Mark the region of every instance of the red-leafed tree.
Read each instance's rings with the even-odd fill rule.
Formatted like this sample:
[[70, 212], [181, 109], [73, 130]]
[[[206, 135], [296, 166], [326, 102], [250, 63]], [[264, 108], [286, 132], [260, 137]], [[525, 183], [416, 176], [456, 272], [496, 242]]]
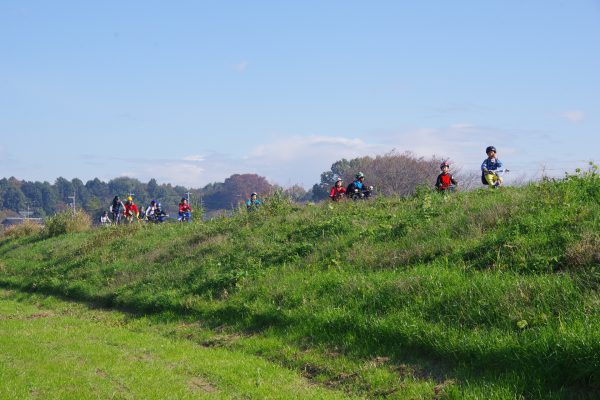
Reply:
[[261, 198], [271, 192], [273, 186], [263, 177], [256, 174], [233, 174], [221, 184], [213, 184], [214, 191], [205, 195], [203, 199], [204, 206], [209, 210], [224, 209], [229, 209], [234, 208], [239, 204], [249, 198], [252, 192], [257, 192]]

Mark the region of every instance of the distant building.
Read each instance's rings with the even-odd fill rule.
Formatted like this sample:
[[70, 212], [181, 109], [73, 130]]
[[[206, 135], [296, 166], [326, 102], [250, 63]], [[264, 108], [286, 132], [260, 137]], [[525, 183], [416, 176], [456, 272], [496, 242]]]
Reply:
[[29, 221], [36, 224], [43, 225], [44, 222], [42, 218], [33, 218], [13, 217], [8, 217], [3, 220], [1, 224], [6, 228], [10, 227], [10, 226], [23, 224], [25, 221]]

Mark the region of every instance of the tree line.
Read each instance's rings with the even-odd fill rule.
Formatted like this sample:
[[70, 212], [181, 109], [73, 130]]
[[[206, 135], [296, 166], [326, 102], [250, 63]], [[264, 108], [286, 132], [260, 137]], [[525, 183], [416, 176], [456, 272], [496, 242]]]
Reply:
[[434, 157], [427, 159], [408, 153], [392, 152], [381, 156], [371, 157], [361, 157], [349, 160], [343, 159], [335, 162], [328, 171], [322, 172], [319, 183], [314, 184], [311, 190], [305, 190], [300, 184], [285, 188], [269, 183], [266, 178], [255, 174], [234, 174], [223, 181], [211, 183], [201, 188], [194, 189], [178, 185], [158, 184], [154, 178], [145, 183], [134, 178], [120, 177], [104, 182], [96, 178], [85, 183], [77, 178], [69, 180], [59, 176], [54, 183], [19, 180], [13, 177], [0, 179], [0, 210], [17, 213], [29, 210], [33, 212], [32, 217], [43, 217], [51, 215], [70, 207], [74, 195], [76, 207], [94, 216], [107, 209], [114, 196], [126, 197], [131, 193], [138, 205], [146, 206], [152, 199], [157, 199], [168, 212], [174, 213], [180, 199], [184, 196], [189, 197], [192, 206], [201, 207], [208, 212], [235, 208], [248, 197], [251, 192], [259, 192], [263, 197], [278, 190], [294, 201], [300, 202], [311, 201], [320, 201], [328, 198], [329, 190], [339, 176], [347, 184], [351, 182], [356, 172], [361, 171], [366, 175], [366, 182], [375, 187], [378, 194], [388, 195], [395, 194], [403, 196], [412, 194], [418, 185], [432, 183], [439, 172], [439, 163], [441, 159]]

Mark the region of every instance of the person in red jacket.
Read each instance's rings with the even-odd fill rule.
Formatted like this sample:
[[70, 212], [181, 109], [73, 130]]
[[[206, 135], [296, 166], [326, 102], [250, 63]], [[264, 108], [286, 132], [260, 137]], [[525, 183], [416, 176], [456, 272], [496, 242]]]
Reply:
[[330, 194], [330, 198], [334, 201], [339, 201], [343, 199], [345, 195], [346, 191], [345, 187], [343, 185], [343, 180], [339, 177], [336, 181], [335, 185], [331, 188]]
[[132, 223], [134, 220], [134, 216], [136, 221], [139, 217], [139, 211], [137, 206], [133, 201], [133, 199], [130, 195], [124, 205], [124, 216], [126, 220], [128, 223]]
[[192, 210], [188, 203], [186, 198], [184, 196], [179, 204], [179, 211], [178, 216], [179, 214], [178, 220], [182, 222], [186, 222], [185, 221], [189, 222], [191, 219], [191, 214]]
[[449, 164], [445, 161], [439, 166], [442, 172], [437, 178], [435, 186], [439, 192], [445, 192], [454, 190], [454, 187], [459, 184], [449, 172]]

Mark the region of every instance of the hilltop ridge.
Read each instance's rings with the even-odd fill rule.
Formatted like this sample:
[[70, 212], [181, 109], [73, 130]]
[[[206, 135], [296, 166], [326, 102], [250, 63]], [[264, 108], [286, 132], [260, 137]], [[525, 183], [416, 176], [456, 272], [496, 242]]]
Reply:
[[[302, 206], [274, 197], [260, 212], [248, 213], [243, 210], [230, 216], [199, 223], [113, 227], [51, 238], [33, 236], [0, 240], [0, 284], [11, 289], [34, 291], [146, 313], [166, 313], [194, 318], [213, 328], [268, 337], [285, 346], [329, 349], [355, 359], [384, 356], [398, 365], [415, 357], [440, 366], [442, 375], [453, 382], [446, 395], [475, 398], [493, 387], [497, 396], [524, 396], [537, 398], [579, 396], [592, 398], [600, 383], [600, 249], [600, 179], [593, 170], [558, 181], [548, 180], [517, 188], [475, 191], [442, 196], [423, 189], [411, 198], [380, 197], [371, 201]], [[275, 346], [273, 357], [293, 366], [293, 358]]]

